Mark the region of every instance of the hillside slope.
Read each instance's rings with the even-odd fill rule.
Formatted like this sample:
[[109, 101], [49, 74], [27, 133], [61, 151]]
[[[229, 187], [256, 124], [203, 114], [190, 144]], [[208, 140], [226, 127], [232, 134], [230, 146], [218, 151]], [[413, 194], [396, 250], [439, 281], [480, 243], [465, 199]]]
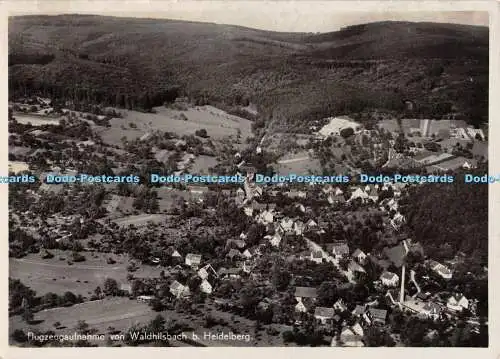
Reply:
[[417, 105], [416, 115], [437, 117], [447, 112], [463, 112], [470, 123], [478, 124], [487, 120], [488, 68], [488, 28], [446, 24], [394, 22], [385, 22], [353, 26], [335, 32], [322, 34], [278, 33], [233, 26], [166, 20], [103, 17], [90, 15], [12, 17], [9, 22], [9, 86], [12, 94], [37, 91], [42, 93], [129, 107], [144, 107], [160, 104], [179, 94], [186, 94], [196, 101], [210, 102], [216, 105], [237, 105], [249, 100], [258, 104], [265, 120], [274, 117], [274, 123], [290, 128], [303, 126], [306, 121], [330, 115], [379, 108], [401, 112], [404, 100], [413, 100]]

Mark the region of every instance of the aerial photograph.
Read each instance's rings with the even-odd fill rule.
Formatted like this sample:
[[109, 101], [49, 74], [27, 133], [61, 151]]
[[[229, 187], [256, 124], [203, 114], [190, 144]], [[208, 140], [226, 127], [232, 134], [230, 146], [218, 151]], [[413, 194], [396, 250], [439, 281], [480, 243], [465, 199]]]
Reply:
[[1, 180], [8, 185], [8, 336], [12, 347], [488, 347], [488, 181], [488, 118], [490, 29], [488, 12], [466, 12], [395, 14], [338, 13], [323, 17], [304, 28], [252, 25], [248, 23], [180, 18], [166, 12], [151, 16], [76, 13], [13, 15], [8, 18], [8, 175]]

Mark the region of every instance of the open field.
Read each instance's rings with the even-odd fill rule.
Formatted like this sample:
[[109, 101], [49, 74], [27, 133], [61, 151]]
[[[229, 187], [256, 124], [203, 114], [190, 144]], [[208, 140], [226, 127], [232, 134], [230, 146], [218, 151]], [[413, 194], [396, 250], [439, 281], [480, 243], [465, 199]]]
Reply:
[[[10, 331], [17, 329], [30, 330], [34, 329], [43, 330], [52, 330], [59, 334], [72, 334], [79, 320], [85, 320], [90, 328], [97, 328], [100, 334], [104, 334], [107, 327], [112, 326], [119, 330], [124, 330], [139, 322], [143, 323], [145, 319], [152, 319], [154, 316], [152, 311], [147, 304], [131, 300], [127, 297], [119, 297], [82, 303], [70, 307], [54, 308], [41, 311], [35, 314], [35, 321], [43, 321], [39, 324], [33, 325], [28, 325], [22, 321], [21, 316], [15, 316], [10, 319]], [[61, 323], [61, 329], [55, 329], [53, 325], [57, 321]]]
[[328, 124], [324, 126], [319, 130], [319, 134], [323, 136], [328, 136], [331, 134], [339, 134], [342, 129], [351, 128], [354, 130], [361, 124], [355, 122], [347, 117], [336, 117], [328, 119], [330, 120]]
[[35, 126], [50, 125], [57, 125], [61, 122], [60, 121], [59, 119], [43, 117], [44, 116], [29, 115], [14, 113], [14, 117], [18, 123], [26, 124], [31, 123], [31, 125]]
[[[23, 258], [9, 258], [9, 276], [18, 279], [41, 295], [51, 292], [58, 294], [62, 294], [67, 291], [85, 296], [89, 296], [97, 286], [102, 286], [105, 279], [109, 277], [118, 281], [118, 283], [126, 283], [128, 260], [128, 256], [117, 255], [110, 253], [84, 253], [86, 261], [68, 265], [66, 261], [60, 260], [61, 257], [66, 259], [70, 257], [71, 252], [65, 251], [53, 250], [54, 258], [50, 259], [42, 259], [38, 254], [30, 254]], [[141, 265], [134, 275], [138, 277], [152, 277], [159, 276], [161, 269], [149, 266]], [[106, 263], [107, 258], [112, 257], [117, 263], [111, 265]]]
[[160, 211], [166, 210], [168, 211], [174, 207], [178, 204], [181, 198], [185, 200], [189, 200], [192, 196], [188, 191], [183, 191], [166, 186], [161, 187], [156, 189], [158, 195], [158, 199], [159, 207]]
[[311, 158], [307, 151], [303, 151], [293, 155], [289, 155], [281, 158], [278, 162], [276, 167], [279, 173], [286, 174], [292, 173], [297, 174], [308, 174], [310, 170], [310, 172], [314, 174], [321, 174], [321, 167], [319, 161], [315, 159]]
[[[236, 136], [240, 128], [242, 141], [251, 135], [251, 121], [230, 114], [211, 106], [199, 106], [189, 108], [185, 111], [180, 111], [162, 107], [155, 107], [156, 113], [145, 113], [120, 109], [124, 118], [115, 118], [110, 121], [111, 128], [103, 128], [99, 132], [104, 142], [109, 144], [120, 145], [123, 136], [130, 140], [142, 137], [145, 133], [155, 130], [175, 133], [180, 136], [187, 135], [194, 135], [197, 130], [206, 129], [209, 137], [213, 140], [220, 140], [228, 136]], [[128, 125], [133, 122], [137, 127], [133, 129]], [[187, 117], [187, 121], [180, 119], [181, 114]]]
[[136, 226], [147, 225], [150, 221], [154, 223], [160, 223], [165, 221], [166, 216], [158, 214], [143, 214], [139, 215], [123, 217], [114, 221], [120, 226], [127, 226], [132, 225]]
[[218, 162], [217, 161], [215, 157], [214, 157], [203, 155], [196, 157], [194, 161], [191, 165], [190, 168], [190, 172], [194, 174], [208, 174], [209, 172], [209, 168], [212, 168], [216, 166]]
[[[44, 330], [52, 330], [57, 334], [73, 334], [79, 320], [84, 320], [92, 329], [96, 329], [98, 334], [105, 334], [109, 326], [123, 332], [136, 324], [145, 325], [159, 313], [168, 321], [182, 322], [191, 326], [200, 337], [205, 333], [233, 332], [243, 334], [250, 334], [251, 342], [241, 341], [230, 342], [226, 341], [216, 342], [212, 341], [207, 344], [214, 346], [247, 346], [260, 345], [271, 346], [282, 345], [280, 334], [271, 336], [264, 330], [260, 331], [256, 339], [253, 321], [233, 314], [215, 309], [212, 305], [208, 304], [210, 314], [216, 319], [222, 319], [229, 323], [229, 327], [216, 326], [209, 329], [204, 327], [204, 315], [194, 315], [168, 310], [160, 312], [155, 312], [150, 309], [147, 304], [138, 302], [125, 297], [117, 297], [78, 304], [71, 307], [54, 308], [41, 311], [35, 314], [34, 320], [40, 323], [27, 325], [20, 316], [12, 316], [9, 321], [9, 331], [12, 332], [17, 329], [21, 329], [25, 331]], [[272, 325], [279, 333], [290, 328], [282, 325]], [[55, 321], [62, 323], [59, 329], [54, 328]], [[104, 345], [104, 342], [96, 344]]]

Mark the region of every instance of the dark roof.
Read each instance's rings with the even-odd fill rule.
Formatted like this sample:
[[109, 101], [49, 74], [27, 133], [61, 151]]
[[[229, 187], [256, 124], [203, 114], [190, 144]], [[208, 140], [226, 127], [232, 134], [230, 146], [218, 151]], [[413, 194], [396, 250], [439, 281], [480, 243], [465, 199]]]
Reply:
[[330, 243], [326, 244], [327, 250], [333, 253], [334, 250], [337, 254], [345, 255], [349, 255], [349, 248], [347, 244], [348, 243], [340, 242], [338, 243]]
[[315, 258], [322, 258], [323, 256], [321, 251], [312, 251], [312, 257]]
[[310, 298], [316, 298], [317, 296], [317, 289], [312, 287], [296, 287], [295, 293], [295, 297]]
[[231, 249], [227, 254], [226, 256], [230, 258], [232, 258], [240, 256], [241, 254], [238, 250], [234, 249]]
[[387, 279], [388, 280], [392, 280], [396, 274], [391, 272], [390, 272], [387, 271], [382, 273], [381, 278]]
[[314, 315], [316, 316], [320, 316], [329, 318], [333, 318], [334, 314], [335, 316], [335, 312], [334, 308], [321, 307], [317, 307], [316, 306]]
[[356, 306], [353, 312], [354, 315], [363, 315], [361, 314], [365, 313], [365, 306], [360, 305], [356, 305]]
[[369, 311], [369, 312], [375, 320], [376, 319], [377, 319], [385, 321], [387, 316], [387, 310], [370, 308]]

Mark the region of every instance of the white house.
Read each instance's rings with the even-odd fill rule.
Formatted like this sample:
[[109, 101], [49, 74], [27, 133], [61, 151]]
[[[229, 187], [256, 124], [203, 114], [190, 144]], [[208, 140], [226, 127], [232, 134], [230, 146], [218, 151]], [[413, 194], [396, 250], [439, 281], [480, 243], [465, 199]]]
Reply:
[[302, 235], [305, 227], [304, 223], [301, 221], [296, 221], [294, 224], [294, 230], [295, 234], [299, 236]]
[[274, 219], [274, 214], [270, 211], [269, 211], [266, 210], [259, 214], [257, 221], [263, 224], [268, 224], [273, 223]]
[[469, 307], [469, 301], [465, 296], [456, 294], [450, 297], [447, 302], [447, 308], [451, 310], [456, 312], [460, 312], [464, 309], [468, 309]]
[[137, 301], [139, 302], [143, 302], [148, 303], [154, 299], [154, 296], [145, 295], [141, 295], [137, 297]]
[[282, 238], [280, 234], [279, 233], [275, 233], [274, 235], [270, 237], [270, 242], [272, 246], [278, 247], [280, 245]]
[[213, 289], [211, 284], [205, 279], [204, 279], [200, 285], [200, 288], [202, 292], [207, 294], [211, 294]]
[[393, 287], [397, 286], [399, 282], [399, 277], [397, 274], [390, 272], [386, 271], [381, 274], [380, 279], [382, 283], [384, 286]]
[[362, 340], [364, 333], [362, 328], [357, 322], [352, 328], [346, 327], [341, 332], [340, 338], [341, 346], [348, 347], [364, 347]]
[[186, 255], [185, 260], [185, 264], [191, 267], [197, 267], [200, 265], [202, 256], [198, 254], [197, 254], [190, 253]]
[[279, 225], [279, 230], [283, 232], [284, 233], [291, 233], [293, 230], [293, 220], [289, 218], [283, 218]]
[[430, 267], [434, 272], [440, 276], [445, 279], [450, 279], [452, 278], [452, 274], [451, 270], [447, 267], [438, 262], [431, 260], [430, 262], [429, 260]]
[[357, 188], [351, 195], [351, 196], [348, 201], [349, 202], [355, 199], [359, 198], [364, 201], [365, 200], [369, 198], [368, 194], [360, 188]]
[[331, 252], [333, 256], [337, 258], [346, 257], [349, 255], [349, 246], [346, 244], [348, 243], [340, 242], [339, 243], [335, 243], [331, 245]]
[[174, 280], [170, 286], [170, 293], [177, 298], [188, 296], [190, 293], [189, 287], [185, 286], [178, 282], [179, 281]]

